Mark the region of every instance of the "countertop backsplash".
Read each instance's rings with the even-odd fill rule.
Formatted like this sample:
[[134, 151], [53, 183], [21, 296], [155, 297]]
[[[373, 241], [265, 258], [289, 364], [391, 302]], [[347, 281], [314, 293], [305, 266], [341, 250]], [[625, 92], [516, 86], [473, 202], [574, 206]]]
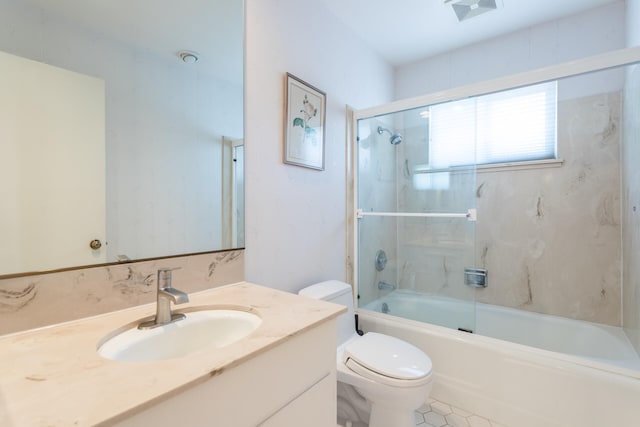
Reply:
[[227, 251], [128, 263], [5, 279], [0, 279], [0, 335], [26, 330], [104, 313], [152, 302], [156, 299], [156, 276], [158, 268], [177, 268], [173, 273], [173, 287], [188, 293], [199, 291], [244, 280], [244, 250], [231, 250]]

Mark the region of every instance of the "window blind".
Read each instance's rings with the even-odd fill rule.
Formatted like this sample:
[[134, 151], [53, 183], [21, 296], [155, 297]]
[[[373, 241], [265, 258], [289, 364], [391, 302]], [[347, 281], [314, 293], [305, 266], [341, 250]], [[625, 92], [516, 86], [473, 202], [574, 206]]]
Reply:
[[557, 158], [556, 139], [557, 82], [545, 83], [448, 103], [430, 106], [429, 147], [429, 164], [431, 168], [445, 168], [456, 166], [552, 159]]

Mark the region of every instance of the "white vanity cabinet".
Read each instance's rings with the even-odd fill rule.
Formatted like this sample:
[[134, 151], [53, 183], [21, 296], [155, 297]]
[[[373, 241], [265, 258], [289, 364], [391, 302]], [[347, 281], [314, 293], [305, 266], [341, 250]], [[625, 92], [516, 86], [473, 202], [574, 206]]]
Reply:
[[166, 399], [150, 403], [150, 407], [116, 423], [120, 427], [174, 426], [191, 427], [205, 426], [228, 427], [251, 427], [255, 426], [276, 427], [319, 427], [336, 426], [336, 320], [332, 318], [310, 329], [301, 332], [222, 372], [212, 372], [209, 378], [198, 384], [190, 386]]
[[336, 426], [336, 318], [347, 309], [340, 305], [308, 298], [246, 282], [239, 282], [191, 294], [181, 309], [187, 311], [226, 309], [241, 309], [258, 315], [263, 321], [252, 333], [230, 345], [191, 352], [180, 357], [142, 362], [128, 362], [102, 358], [96, 348], [117, 332], [133, 327], [155, 312], [155, 305], [151, 304], [0, 337], [0, 427], [43, 426], [197, 427], [204, 426], [229, 427], [317, 427]]

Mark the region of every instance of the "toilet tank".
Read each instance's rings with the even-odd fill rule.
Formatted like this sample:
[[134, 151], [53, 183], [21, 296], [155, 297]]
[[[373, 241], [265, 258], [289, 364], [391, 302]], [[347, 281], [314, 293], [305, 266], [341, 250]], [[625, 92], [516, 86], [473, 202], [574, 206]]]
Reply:
[[299, 295], [343, 305], [347, 307], [347, 312], [341, 315], [337, 321], [338, 329], [337, 333], [338, 339], [338, 346], [355, 334], [355, 324], [353, 298], [353, 293], [351, 285], [337, 280], [331, 280], [312, 285], [302, 289], [298, 293]]

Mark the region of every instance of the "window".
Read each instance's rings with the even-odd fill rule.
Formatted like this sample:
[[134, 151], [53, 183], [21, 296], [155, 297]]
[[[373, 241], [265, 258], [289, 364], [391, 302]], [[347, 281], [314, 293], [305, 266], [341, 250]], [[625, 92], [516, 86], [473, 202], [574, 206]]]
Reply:
[[437, 169], [476, 164], [489, 164], [538, 160], [555, 159], [557, 155], [556, 144], [556, 124], [557, 82], [550, 82], [473, 98], [431, 106], [429, 110], [430, 123], [429, 130], [429, 168]]

